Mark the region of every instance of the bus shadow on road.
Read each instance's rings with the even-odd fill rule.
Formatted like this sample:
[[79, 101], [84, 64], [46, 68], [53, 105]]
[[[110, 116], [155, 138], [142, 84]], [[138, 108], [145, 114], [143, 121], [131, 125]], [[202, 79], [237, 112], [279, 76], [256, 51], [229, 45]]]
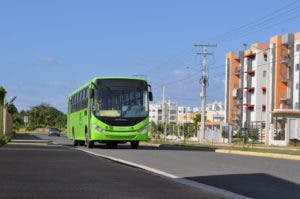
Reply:
[[223, 189], [246, 196], [254, 198], [272, 198], [276, 199], [289, 198], [300, 198], [300, 185], [277, 177], [263, 173], [255, 173], [251, 174], [234, 174], [224, 175], [208, 176], [190, 177], [186, 179], [195, 181]]

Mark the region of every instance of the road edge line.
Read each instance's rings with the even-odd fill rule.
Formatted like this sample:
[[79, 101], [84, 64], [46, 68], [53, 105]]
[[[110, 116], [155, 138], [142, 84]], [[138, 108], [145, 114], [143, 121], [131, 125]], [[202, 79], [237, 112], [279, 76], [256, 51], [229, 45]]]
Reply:
[[198, 182], [180, 177], [166, 172], [143, 165], [132, 162], [129, 161], [100, 154], [98, 154], [94, 152], [83, 149], [77, 148], [73, 148], [73, 149], [91, 154], [100, 157], [107, 159], [127, 165], [145, 170], [158, 175], [172, 180], [173, 181], [192, 187], [196, 188], [207, 193], [213, 194], [217, 196], [220, 196], [224, 198], [239, 199], [249, 199], [251, 198], [242, 195], [219, 188], [209, 185], [208, 185]]

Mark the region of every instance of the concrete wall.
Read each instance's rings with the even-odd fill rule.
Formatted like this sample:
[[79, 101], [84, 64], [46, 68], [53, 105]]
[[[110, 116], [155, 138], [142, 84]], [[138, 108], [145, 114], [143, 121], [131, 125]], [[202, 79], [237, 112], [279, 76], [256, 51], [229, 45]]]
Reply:
[[6, 108], [4, 108], [3, 111], [3, 133], [7, 135], [12, 133], [13, 131], [13, 119], [12, 117], [8, 112]]

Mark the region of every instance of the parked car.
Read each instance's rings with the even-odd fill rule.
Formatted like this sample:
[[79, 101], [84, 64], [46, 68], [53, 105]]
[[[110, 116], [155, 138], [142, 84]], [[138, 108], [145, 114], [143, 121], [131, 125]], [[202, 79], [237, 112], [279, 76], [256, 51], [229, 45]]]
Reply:
[[60, 136], [60, 130], [57, 128], [51, 127], [53, 128], [49, 128], [48, 136]]

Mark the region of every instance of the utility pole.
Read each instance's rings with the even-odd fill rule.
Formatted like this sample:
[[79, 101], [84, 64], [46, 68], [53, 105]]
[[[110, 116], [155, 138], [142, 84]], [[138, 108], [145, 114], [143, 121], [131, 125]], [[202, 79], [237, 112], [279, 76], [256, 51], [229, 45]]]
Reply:
[[200, 132], [197, 133], [197, 137], [199, 142], [201, 139], [201, 134], [203, 141], [205, 138], [205, 125], [206, 99], [206, 89], [208, 85], [208, 80], [206, 71], [207, 69], [207, 59], [206, 61], [207, 55], [213, 55], [212, 53], [208, 53], [207, 50], [208, 47], [215, 47], [218, 45], [204, 44], [196, 44], [195, 47], [199, 47], [203, 50], [202, 51], [197, 53], [198, 55], [202, 55], [203, 59], [202, 67], [201, 86], [201, 91], [200, 95], [201, 101], [201, 123]]

